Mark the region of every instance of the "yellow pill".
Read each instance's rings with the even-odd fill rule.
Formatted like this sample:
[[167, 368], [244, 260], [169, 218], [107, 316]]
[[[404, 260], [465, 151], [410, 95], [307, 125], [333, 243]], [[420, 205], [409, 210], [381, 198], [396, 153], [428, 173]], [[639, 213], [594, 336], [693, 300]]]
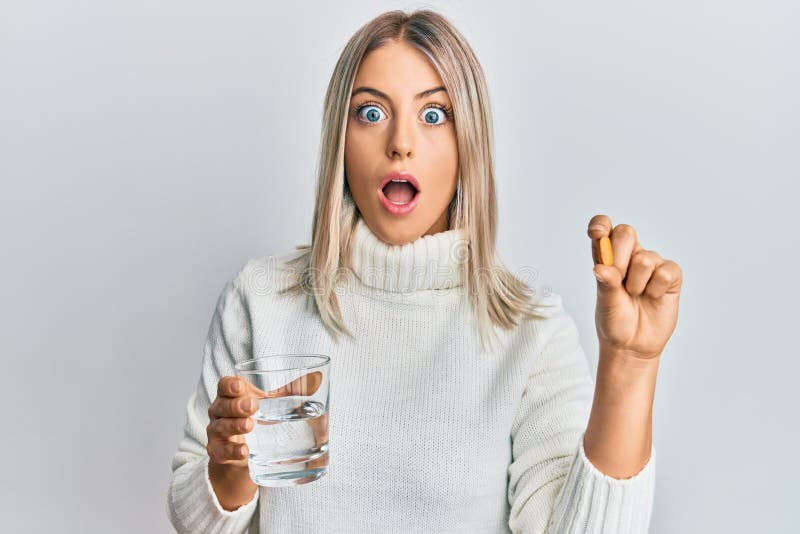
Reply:
[[612, 247], [611, 242], [608, 236], [604, 236], [600, 238], [599, 245], [600, 254], [601, 258], [601, 262], [605, 265], [613, 265], [613, 258]]

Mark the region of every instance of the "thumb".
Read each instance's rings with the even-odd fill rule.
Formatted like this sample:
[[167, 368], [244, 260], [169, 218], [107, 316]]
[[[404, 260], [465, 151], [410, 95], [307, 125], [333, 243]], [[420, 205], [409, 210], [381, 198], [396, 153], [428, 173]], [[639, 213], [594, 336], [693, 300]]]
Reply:
[[618, 269], [614, 265], [595, 264], [593, 268], [593, 273], [597, 281], [599, 289], [603, 291], [612, 291], [620, 288], [622, 283], [622, 278]]

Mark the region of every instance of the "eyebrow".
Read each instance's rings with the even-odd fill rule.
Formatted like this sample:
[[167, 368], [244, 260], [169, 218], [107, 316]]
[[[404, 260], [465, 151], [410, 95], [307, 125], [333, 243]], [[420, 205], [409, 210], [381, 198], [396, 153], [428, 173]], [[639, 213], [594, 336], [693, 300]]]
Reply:
[[[384, 99], [391, 103], [391, 100], [388, 95], [374, 88], [362, 86], [354, 90], [351, 94], [351, 99], [358, 94], [365, 92]], [[446, 88], [443, 85], [438, 87], [432, 88], [421, 92], [414, 97], [414, 101], [431, 95], [441, 91], [447, 92]]]

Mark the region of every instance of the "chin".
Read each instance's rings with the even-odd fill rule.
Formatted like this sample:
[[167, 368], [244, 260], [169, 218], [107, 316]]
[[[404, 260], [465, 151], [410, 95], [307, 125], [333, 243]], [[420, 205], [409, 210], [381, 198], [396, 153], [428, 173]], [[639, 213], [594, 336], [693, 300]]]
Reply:
[[390, 232], [383, 240], [388, 244], [398, 246], [404, 245], [412, 242], [419, 238], [419, 235], [409, 233], [405, 232]]
[[377, 236], [383, 241], [388, 244], [397, 246], [407, 244], [414, 241], [420, 237], [425, 231], [416, 229], [405, 220], [383, 220], [380, 226], [381, 234]]

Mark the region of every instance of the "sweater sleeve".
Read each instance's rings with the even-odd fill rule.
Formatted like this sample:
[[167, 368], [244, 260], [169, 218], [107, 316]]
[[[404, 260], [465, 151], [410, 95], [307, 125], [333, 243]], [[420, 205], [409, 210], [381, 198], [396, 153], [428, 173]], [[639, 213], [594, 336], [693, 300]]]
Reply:
[[245, 307], [235, 279], [227, 283], [218, 299], [205, 342], [201, 374], [196, 390], [191, 395], [187, 404], [184, 432], [172, 461], [172, 474], [167, 497], [167, 509], [168, 517], [179, 534], [214, 532], [236, 534], [245, 533], [257, 507], [259, 492], [255, 492], [251, 500], [234, 511], [225, 510], [220, 504], [209, 479], [206, 428], [209, 423], [208, 409], [216, 394], [218, 380], [223, 376], [234, 374], [234, 363], [248, 358], [251, 351], [251, 330]]
[[654, 446], [647, 464], [633, 478], [615, 479], [601, 472], [588, 460], [583, 447], [583, 437], [588, 421], [594, 389], [587, 360], [581, 346], [576, 323], [564, 309], [560, 295], [555, 294], [556, 304], [548, 320], [553, 328], [539, 328], [551, 332], [534, 362], [512, 428], [512, 461], [509, 467], [509, 483], [508, 494], [510, 505], [509, 527], [514, 534], [583, 534], [588, 532], [603, 534], [644, 534], [648, 531], [654, 495], [655, 475], [655, 451]]

